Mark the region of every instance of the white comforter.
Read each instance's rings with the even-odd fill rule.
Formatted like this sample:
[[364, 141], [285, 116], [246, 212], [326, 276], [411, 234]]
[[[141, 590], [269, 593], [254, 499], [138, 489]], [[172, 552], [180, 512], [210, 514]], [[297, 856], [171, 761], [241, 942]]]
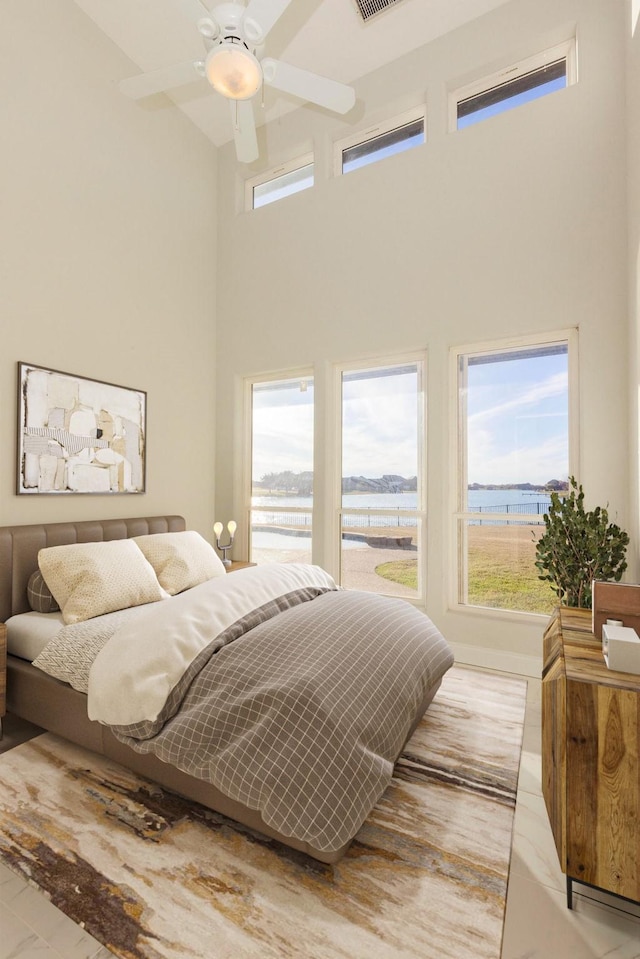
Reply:
[[88, 714], [90, 719], [114, 726], [125, 726], [156, 719], [164, 706], [169, 694], [198, 654], [228, 627], [256, 608], [294, 590], [309, 587], [333, 590], [338, 588], [330, 575], [316, 565], [284, 564], [250, 568], [210, 580], [169, 600], [153, 604], [144, 615], [119, 627], [97, 655], [89, 673], [88, 696]]

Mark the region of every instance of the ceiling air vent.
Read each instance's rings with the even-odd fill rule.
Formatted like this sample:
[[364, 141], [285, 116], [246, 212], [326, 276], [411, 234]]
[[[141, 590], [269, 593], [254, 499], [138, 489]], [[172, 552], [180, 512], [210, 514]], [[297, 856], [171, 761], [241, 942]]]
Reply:
[[403, 0], [354, 0], [362, 18], [365, 22], [380, 13], [402, 1]]

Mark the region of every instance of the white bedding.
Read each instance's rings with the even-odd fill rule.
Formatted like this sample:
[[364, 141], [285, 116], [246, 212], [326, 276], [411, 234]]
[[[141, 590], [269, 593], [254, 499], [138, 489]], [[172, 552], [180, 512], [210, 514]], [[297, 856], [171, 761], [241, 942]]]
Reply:
[[113, 725], [124, 725], [156, 718], [171, 691], [190, 664], [211, 639], [252, 610], [284, 594], [306, 587], [337, 589], [334, 580], [319, 567], [296, 564], [250, 568], [213, 579], [164, 601], [121, 610], [65, 626], [61, 614], [26, 613], [12, 618], [9, 633], [13, 651], [50, 675], [89, 695], [89, 718]]
[[150, 605], [145, 615], [121, 626], [97, 654], [89, 673], [88, 694], [88, 718], [110, 725], [124, 726], [157, 719], [171, 691], [201, 651], [229, 626], [254, 610], [282, 595], [306, 587], [318, 587], [331, 590], [338, 589], [332, 577], [318, 566], [300, 564], [276, 564], [239, 570], [231, 575], [210, 580], [164, 602]]
[[89, 673], [95, 658], [114, 633], [125, 623], [145, 615], [148, 609], [157, 605], [153, 602], [116, 611], [72, 624], [63, 626], [50, 640], [39, 655], [33, 659], [33, 666], [70, 685], [75, 689], [86, 694], [88, 691]]
[[6, 621], [7, 631], [7, 649], [10, 654], [32, 662], [42, 651], [51, 639], [57, 634], [64, 624], [61, 612], [45, 613], [31, 611], [12, 616]]

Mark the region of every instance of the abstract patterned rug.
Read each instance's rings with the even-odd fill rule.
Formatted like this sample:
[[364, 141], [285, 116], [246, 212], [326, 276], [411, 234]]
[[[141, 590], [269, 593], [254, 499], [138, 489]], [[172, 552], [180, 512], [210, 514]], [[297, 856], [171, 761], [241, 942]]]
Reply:
[[54, 904], [122, 959], [437, 959], [499, 959], [500, 953], [527, 682], [454, 666], [398, 762], [394, 780], [358, 834], [346, 857], [335, 866], [323, 865], [194, 804], [165, 793], [113, 763], [46, 733], [0, 756], [0, 859], [44, 891]]

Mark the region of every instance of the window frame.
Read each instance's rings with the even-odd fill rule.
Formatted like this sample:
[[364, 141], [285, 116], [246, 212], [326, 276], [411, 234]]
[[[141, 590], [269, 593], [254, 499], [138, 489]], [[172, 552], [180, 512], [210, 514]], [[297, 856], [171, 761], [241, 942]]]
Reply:
[[[342, 433], [343, 411], [342, 378], [344, 373], [405, 366], [414, 364], [418, 366], [420, 387], [419, 398], [417, 440], [418, 470], [417, 505], [415, 510], [407, 511], [415, 515], [419, 547], [418, 554], [418, 587], [415, 597], [404, 597], [409, 602], [421, 608], [426, 606], [427, 560], [427, 504], [426, 500], [427, 482], [427, 396], [428, 356], [426, 350], [414, 352], [362, 358], [333, 364], [333, 415], [334, 449], [332, 476], [329, 496], [330, 502], [326, 514], [330, 527], [327, 531], [329, 535], [331, 570], [336, 582], [342, 583], [342, 515], [344, 511], [342, 504], [342, 456], [343, 440]], [[362, 508], [361, 513], [388, 515], [389, 510], [382, 507]], [[359, 512], [356, 508], [348, 508], [347, 513]], [[385, 593], [374, 593], [374, 595], [390, 595]]]
[[[562, 343], [567, 344], [568, 377], [568, 474], [578, 477], [580, 460], [579, 439], [579, 350], [578, 327], [546, 333], [456, 346], [450, 348], [450, 433], [451, 439], [449, 468], [451, 477], [449, 511], [451, 519], [449, 542], [450, 549], [448, 610], [475, 616], [536, 623], [548, 618], [548, 614], [479, 606], [460, 602], [460, 584], [467, 571], [467, 559], [459, 532], [463, 521], [476, 518], [478, 514], [461, 509], [463, 482], [468, 481], [466, 463], [466, 431], [463, 427], [464, 410], [460, 402], [458, 371], [461, 356], [494, 355]], [[498, 522], [513, 521], [513, 513], [492, 513], [491, 518]], [[523, 520], [532, 519], [539, 524], [541, 516], [535, 514], [521, 514]]]
[[424, 140], [422, 145], [427, 142], [427, 126], [426, 105], [422, 104], [403, 113], [387, 119], [373, 126], [367, 127], [346, 137], [333, 141], [333, 162], [334, 176], [338, 177], [345, 175], [343, 168], [343, 157], [344, 151], [376, 139], [403, 127], [422, 119], [424, 128]]
[[569, 39], [482, 77], [450, 91], [448, 97], [448, 132], [459, 132], [458, 121], [458, 104], [479, 94], [486, 93], [503, 84], [550, 65], [562, 59], [566, 59], [566, 68], [567, 88], [578, 81], [576, 36]]
[[310, 186], [296, 192], [302, 192], [306, 189], [312, 188], [315, 184], [315, 157], [314, 152], [302, 155], [245, 180], [244, 187], [245, 212], [251, 212], [283, 199], [287, 199], [289, 195], [273, 200], [258, 207], [254, 207], [254, 189], [311, 165], [314, 176], [314, 181]]

